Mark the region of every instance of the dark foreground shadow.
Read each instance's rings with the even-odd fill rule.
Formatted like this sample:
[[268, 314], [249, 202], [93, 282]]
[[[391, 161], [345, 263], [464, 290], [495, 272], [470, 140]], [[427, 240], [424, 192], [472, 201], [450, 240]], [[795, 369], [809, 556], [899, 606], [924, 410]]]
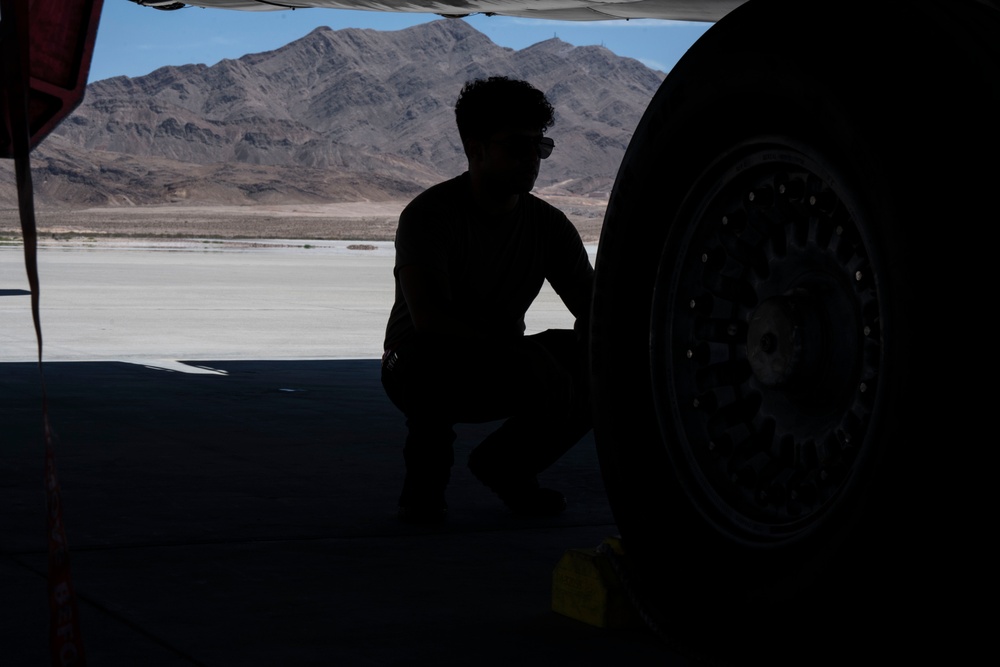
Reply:
[[[395, 521], [395, 503], [402, 478], [403, 419], [381, 391], [378, 361], [188, 361], [218, 373], [190, 374], [115, 362], [46, 363], [50, 419], [58, 437], [56, 456], [86, 648], [93, 664], [111, 665], [547, 664], [598, 662], [684, 664], [642, 630], [606, 632], [551, 613], [551, 570], [567, 548], [594, 546], [616, 531], [605, 497], [590, 436], [543, 476], [545, 484], [564, 491], [571, 507], [554, 519], [516, 520], [463, 467], [467, 454], [491, 425], [460, 429], [446, 525], [438, 527], [409, 527]], [[5, 664], [45, 664], [47, 640], [43, 460], [38, 372], [35, 363], [0, 364], [0, 412], [3, 416], [0, 473], [0, 638]]]

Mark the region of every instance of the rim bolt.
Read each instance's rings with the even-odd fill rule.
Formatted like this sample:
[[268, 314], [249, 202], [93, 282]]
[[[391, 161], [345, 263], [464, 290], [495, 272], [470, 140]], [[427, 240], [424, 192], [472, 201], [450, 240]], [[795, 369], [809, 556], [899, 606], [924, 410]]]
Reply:
[[859, 390], [862, 394], [863, 393], [867, 391], [867, 384], [863, 382], [859, 385]]
[[689, 348], [686, 352], [686, 356], [689, 360], [690, 359], [694, 357], [694, 351], [690, 349]]
[[693, 298], [689, 303], [689, 307], [692, 309], [696, 308], [696, 302]]
[[871, 327], [866, 325], [863, 330], [865, 336], [869, 336], [871, 333]]
[[708, 257], [707, 253], [703, 253], [701, 256], [701, 259], [702, 263], [707, 263], [708, 261]]
[[748, 195], [748, 200], [752, 202], [755, 198], [755, 194], [752, 190]]
[[722, 219], [722, 225], [728, 225], [729, 219], [728, 221], [728, 216], [723, 216]]
[[780, 194], [784, 194], [786, 191], [786, 185], [784, 184], [780, 184], [778, 190]]
[[836, 235], [840, 236], [843, 234], [844, 230], [842, 226], [837, 226], [835, 231]]
[[729, 336], [736, 336], [738, 332], [738, 328], [736, 324], [730, 324], [727, 328], [727, 332]]
[[856, 281], [861, 281], [863, 277], [863, 274], [860, 270], [855, 273], [855, 277]]
[[815, 206], [817, 202], [817, 199], [815, 195], [811, 195], [808, 200], [810, 205], [811, 206]]
[[708, 443], [708, 447], [709, 451], [715, 451], [716, 447], [716, 445], [714, 441], [709, 441]]
[[700, 406], [700, 402], [699, 399], [695, 398], [694, 400], [693, 398], [693, 406], [694, 408], [698, 408]]
[[822, 482], [823, 481], [827, 481], [829, 476], [826, 470], [822, 470], [819, 475]]

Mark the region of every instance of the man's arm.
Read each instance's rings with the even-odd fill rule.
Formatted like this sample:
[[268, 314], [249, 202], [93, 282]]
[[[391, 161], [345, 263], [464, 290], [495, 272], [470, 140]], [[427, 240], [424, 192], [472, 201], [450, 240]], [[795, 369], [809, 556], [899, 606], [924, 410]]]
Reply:
[[560, 212], [561, 220], [557, 228], [559, 232], [553, 244], [558, 251], [546, 277], [576, 320], [575, 330], [580, 331], [589, 330], [589, 324], [594, 272], [584, 245], [575, 227]]
[[571, 313], [579, 320], [589, 320], [592, 295], [592, 273], [578, 276], [578, 279], [565, 288], [558, 294]]
[[590, 313], [592, 298], [593, 271], [585, 278], [581, 278], [570, 287], [559, 293], [561, 299], [576, 319], [574, 323], [574, 329], [580, 337], [589, 335], [590, 323]]

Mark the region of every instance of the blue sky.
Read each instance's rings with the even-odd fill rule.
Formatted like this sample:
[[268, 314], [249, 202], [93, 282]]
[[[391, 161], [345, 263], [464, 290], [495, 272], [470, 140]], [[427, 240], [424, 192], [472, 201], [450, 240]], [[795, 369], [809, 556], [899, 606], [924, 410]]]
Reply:
[[[440, 18], [434, 15], [315, 9], [268, 12], [247, 12], [193, 8], [166, 12], [136, 5], [126, 0], [105, 0], [89, 80], [93, 81], [119, 75], [140, 76], [166, 65], [197, 63], [214, 64], [220, 60], [275, 49], [303, 36], [318, 26], [366, 28], [381, 30], [397, 30]], [[500, 45], [519, 49], [555, 36], [574, 45], [602, 44], [619, 55], [635, 58], [656, 69], [667, 71], [711, 24], [645, 20], [594, 22], [567, 22], [479, 16], [464, 19]]]

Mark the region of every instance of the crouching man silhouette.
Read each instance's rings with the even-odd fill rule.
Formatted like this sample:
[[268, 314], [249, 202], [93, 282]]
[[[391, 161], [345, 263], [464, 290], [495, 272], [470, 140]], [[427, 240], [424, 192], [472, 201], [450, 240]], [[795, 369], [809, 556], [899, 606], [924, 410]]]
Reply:
[[[553, 108], [542, 93], [527, 83], [498, 76], [465, 84], [455, 107], [458, 129], [468, 162], [468, 172], [420, 193], [401, 213], [395, 243], [395, 301], [387, 324], [381, 378], [388, 397], [405, 414], [408, 431], [404, 447], [406, 475], [399, 503], [399, 519], [414, 522], [438, 522], [446, 517], [445, 493], [453, 463], [454, 424], [507, 420], [469, 454], [469, 470], [519, 516], [542, 516], [562, 513], [567, 503], [561, 492], [540, 487], [536, 478], [590, 430], [591, 423], [585, 354], [593, 271], [579, 234], [563, 213], [531, 194], [541, 161], [550, 155], [555, 144], [542, 133], [553, 124]], [[576, 319], [574, 330], [550, 330], [526, 337], [524, 316], [546, 278]]]

